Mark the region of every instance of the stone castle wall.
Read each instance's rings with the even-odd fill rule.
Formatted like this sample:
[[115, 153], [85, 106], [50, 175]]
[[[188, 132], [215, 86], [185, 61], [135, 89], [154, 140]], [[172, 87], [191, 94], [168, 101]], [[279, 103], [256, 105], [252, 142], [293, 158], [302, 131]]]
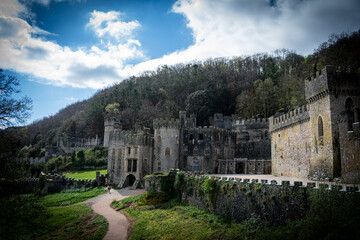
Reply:
[[171, 168], [174, 169], [179, 167], [179, 163], [180, 139], [180, 135], [179, 122], [177, 121], [175, 125], [171, 124], [167, 124], [160, 126], [155, 121], [154, 126], [155, 129], [154, 134], [154, 157], [153, 168], [154, 172], [161, 171], [167, 171]]
[[[204, 193], [204, 183], [209, 176], [199, 175], [195, 175], [192, 173], [185, 173], [180, 190], [180, 194], [182, 201], [191, 206], [194, 206], [200, 209], [212, 212], [237, 221], [243, 221], [255, 215], [269, 222], [282, 224], [289, 220], [298, 219], [305, 215], [309, 209], [313, 194], [315, 194], [320, 191], [324, 192], [323, 196], [326, 198], [331, 191], [337, 191], [338, 195], [355, 194], [360, 194], [358, 186], [340, 185], [330, 185], [318, 183], [309, 183], [305, 186], [302, 182], [295, 182], [292, 184], [288, 181], [277, 182], [276, 180], [253, 179], [239, 178], [216, 177], [212, 180], [214, 188], [209, 194]], [[172, 182], [169, 177], [172, 173], [166, 176], [147, 176], [145, 183], [145, 190], [151, 192], [162, 192], [168, 190], [160, 183], [165, 182]], [[172, 175], [172, 179], [177, 178]]]
[[109, 179], [109, 183], [115, 185], [123, 185], [128, 178], [129, 175], [133, 175], [137, 180], [150, 172], [149, 167], [151, 163], [152, 155], [152, 150], [153, 140], [151, 134], [150, 135], [146, 129], [138, 132], [133, 131], [115, 130], [110, 134], [109, 139], [108, 163]]
[[87, 179], [78, 180], [73, 178], [66, 178], [65, 176], [55, 175], [50, 174], [44, 175], [44, 184], [42, 187], [38, 178], [34, 178], [19, 180], [8, 180], [0, 179], [0, 195], [3, 196], [14, 194], [23, 194], [36, 193], [45, 194], [57, 192], [66, 189], [80, 188], [87, 187], [94, 187], [104, 185], [107, 175], [100, 175], [98, 171], [95, 179], [91, 180]]

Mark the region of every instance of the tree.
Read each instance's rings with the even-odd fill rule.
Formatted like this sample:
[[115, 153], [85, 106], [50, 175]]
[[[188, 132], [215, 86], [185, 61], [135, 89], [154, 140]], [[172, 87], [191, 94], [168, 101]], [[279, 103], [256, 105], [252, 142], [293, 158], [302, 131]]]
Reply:
[[21, 124], [25, 123], [25, 121], [30, 115], [29, 111], [32, 109], [32, 100], [25, 96], [18, 100], [14, 99], [12, 96], [13, 93], [17, 93], [21, 92], [15, 88], [20, 84], [17, 78], [13, 76], [8, 76], [4, 75], [3, 71], [4, 70], [0, 69], [0, 127], [2, 128], [14, 125], [16, 123]]

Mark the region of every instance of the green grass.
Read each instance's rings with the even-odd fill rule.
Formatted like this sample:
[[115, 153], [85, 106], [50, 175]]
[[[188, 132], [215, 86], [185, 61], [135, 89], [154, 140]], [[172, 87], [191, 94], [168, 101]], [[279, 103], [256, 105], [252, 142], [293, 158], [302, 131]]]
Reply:
[[106, 191], [103, 186], [98, 186], [100, 187], [92, 188], [83, 188], [77, 189], [65, 190], [59, 193], [55, 193], [46, 195], [42, 197], [42, 201], [43, 205], [47, 207], [58, 206], [64, 206], [71, 205], [77, 203], [82, 202], [90, 198], [92, 198], [104, 193], [106, 193]]
[[[112, 204], [115, 209], [125, 208], [122, 210], [135, 220], [134, 230], [131, 236], [132, 240], [139, 239], [238, 239], [241, 232], [240, 225], [231, 222], [220, 216], [200, 210], [194, 207], [182, 205], [177, 199], [173, 199], [167, 202], [157, 202], [146, 200], [146, 193], [141, 196], [130, 197]], [[147, 205], [146, 202], [152, 202], [152, 205]]]
[[96, 172], [100, 172], [100, 174], [105, 174], [107, 173], [107, 169], [99, 169], [97, 170], [86, 170], [75, 172], [70, 173], [66, 173], [65, 176], [69, 178], [82, 179], [96, 179]]
[[31, 194], [16, 195], [0, 198], [0, 239], [94, 239], [101, 239], [105, 236], [108, 226], [108, 224], [102, 216], [93, 213], [92, 209], [83, 204], [78, 203], [85, 200], [106, 192], [102, 186], [94, 189], [79, 189], [42, 196]]
[[71, 206], [61, 207], [52, 207], [47, 209], [45, 213], [49, 216], [46, 222], [46, 227], [44, 228], [37, 234], [36, 239], [95, 239], [101, 240], [105, 236], [107, 229], [108, 225], [105, 219], [101, 216], [93, 213], [92, 209], [83, 204], [76, 204]]
[[241, 223], [237, 223], [227, 220], [220, 216], [203, 211], [191, 206], [185, 206], [176, 199], [166, 200], [164, 193], [160, 194], [153, 194], [145, 193], [139, 196], [131, 197], [112, 203], [113, 208], [124, 212], [134, 220], [134, 230], [131, 236], [132, 240], [141, 239], [256, 239], [267, 240], [278, 239], [298, 240], [321, 239], [359, 239], [360, 233], [360, 194], [341, 194], [337, 191], [325, 191], [313, 194], [310, 209], [306, 215], [301, 219], [289, 221], [283, 225], [271, 224], [263, 220], [258, 216], [254, 215]]

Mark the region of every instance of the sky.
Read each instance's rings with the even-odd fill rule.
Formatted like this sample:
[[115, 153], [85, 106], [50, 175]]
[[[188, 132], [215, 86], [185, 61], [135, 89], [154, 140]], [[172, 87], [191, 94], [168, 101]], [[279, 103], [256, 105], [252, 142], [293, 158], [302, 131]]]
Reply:
[[33, 101], [32, 115], [27, 124], [54, 114], [71, 103], [89, 98], [97, 91], [117, 83], [131, 76], [136, 76], [146, 71], [156, 70], [159, 66], [205, 60], [210, 58], [243, 56], [285, 48], [306, 56], [312, 52], [333, 33], [338, 34], [345, 32], [349, 33], [360, 29], [360, 0], [354, 0], [176, 0], [0, 0], [0, 66], [6, 74], [16, 76], [20, 81], [21, 92], [17, 97], [28, 95]]

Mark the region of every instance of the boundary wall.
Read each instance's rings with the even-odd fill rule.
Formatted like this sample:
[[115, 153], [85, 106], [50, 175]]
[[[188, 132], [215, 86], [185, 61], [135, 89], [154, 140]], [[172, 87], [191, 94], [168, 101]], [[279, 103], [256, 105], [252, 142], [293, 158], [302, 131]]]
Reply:
[[[183, 177], [179, 195], [184, 203], [197, 208], [218, 214], [230, 219], [238, 221], [242, 221], [256, 215], [263, 219], [272, 223], [278, 223], [282, 224], [289, 220], [299, 219], [305, 215], [310, 208], [312, 197], [323, 190], [325, 197], [330, 195], [333, 191], [337, 191], [340, 196], [345, 198], [349, 194], [360, 194], [359, 186], [309, 182], [305, 186], [302, 182], [296, 181], [292, 184], [288, 181], [277, 182], [276, 180], [269, 181], [265, 179], [255, 179], [224, 177], [212, 177], [185, 172]], [[145, 178], [145, 190], [149, 192], [164, 192], [163, 184], [176, 177], [170, 175], [156, 176], [150, 175]], [[212, 188], [212, 192], [208, 193], [204, 192], [204, 184], [207, 179], [211, 179]]]

